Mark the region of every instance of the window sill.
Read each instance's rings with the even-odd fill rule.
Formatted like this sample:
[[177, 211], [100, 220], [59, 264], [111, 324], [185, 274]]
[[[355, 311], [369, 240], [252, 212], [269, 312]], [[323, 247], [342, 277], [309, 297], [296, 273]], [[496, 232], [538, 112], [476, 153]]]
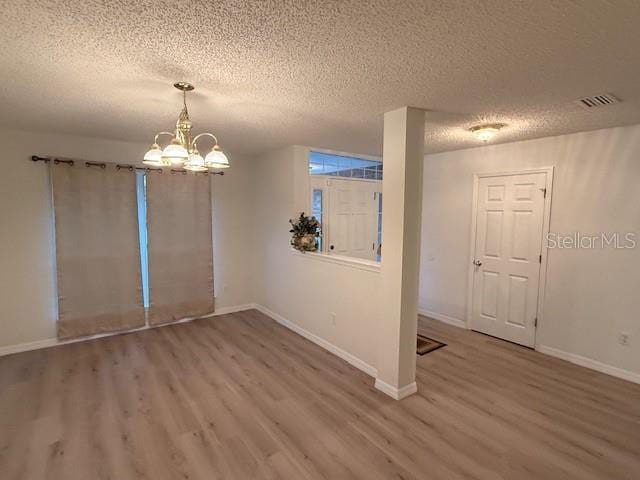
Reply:
[[310, 252], [301, 252], [295, 249], [291, 248], [290, 251], [297, 256], [310, 258], [314, 260], [341, 265], [352, 268], [376, 273], [380, 273], [381, 269], [380, 263], [374, 261], [336, 255], [331, 255], [326, 253]]

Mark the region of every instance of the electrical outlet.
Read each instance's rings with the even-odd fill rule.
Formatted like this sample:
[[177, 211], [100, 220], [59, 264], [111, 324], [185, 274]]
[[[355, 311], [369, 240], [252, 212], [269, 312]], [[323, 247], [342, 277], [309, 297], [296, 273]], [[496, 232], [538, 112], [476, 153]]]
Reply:
[[331, 319], [332, 325], [336, 325], [336, 315], [333, 311], [331, 314]]
[[618, 343], [623, 346], [628, 346], [630, 341], [630, 334], [626, 332], [620, 332], [618, 336]]

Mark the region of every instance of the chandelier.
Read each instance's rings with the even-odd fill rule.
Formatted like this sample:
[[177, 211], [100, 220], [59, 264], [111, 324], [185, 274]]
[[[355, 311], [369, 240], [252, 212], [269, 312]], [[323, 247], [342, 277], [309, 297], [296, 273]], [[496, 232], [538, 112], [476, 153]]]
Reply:
[[[201, 133], [192, 138], [191, 134], [192, 124], [189, 118], [186, 100], [186, 93], [196, 88], [188, 82], [177, 82], [173, 86], [183, 92], [183, 108], [176, 123], [175, 132], [160, 132], [156, 134], [154, 142], [150, 149], [144, 156], [143, 164], [159, 167], [174, 166], [181, 166], [187, 170], [199, 172], [206, 171], [210, 168], [221, 169], [229, 167], [229, 161], [218, 144], [217, 137], [211, 133]], [[214, 144], [210, 152], [203, 158], [197, 149], [197, 141], [205, 136], [213, 139]], [[158, 143], [159, 136], [171, 136], [171, 142], [162, 149]]]

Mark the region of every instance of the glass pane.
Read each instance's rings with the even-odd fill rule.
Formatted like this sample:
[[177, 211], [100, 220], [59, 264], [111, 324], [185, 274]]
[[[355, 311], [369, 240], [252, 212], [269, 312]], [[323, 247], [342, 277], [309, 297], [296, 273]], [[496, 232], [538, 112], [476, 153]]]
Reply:
[[323, 155], [324, 161], [324, 170], [325, 174], [332, 175], [337, 175], [338, 169], [338, 157], [329, 155]]
[[338, 167], [339, 171], [338, 175], [342, 177], [351, 177], [352, 161], [352, 157], [346, 157], [338, 156]]
[[142, 281], [143, 303], [145, 309], [150, 306], [149, 297], [148, 260], [147, 241], [147, 225], [146, 180], [146, 173], [143, 171], [136, 171], [136, 178], [137, 203], [138, 221], [138, 230], [140, 251], [141, 273]]
[[309, 170], [310, 174], [314, 175], [315, 174], [319, 174], [319, 172], [323, 172], [324, 170], [324, 163], [320, 162], [312, 162], [310, 159], [309, 164]]
[[382, 214], [382, 192], [377, 192], [378, 202], [378, 211], [377, 234], [377, 242], [378, 248], [377, 246], [376, 260], [381, 262], [382, 248], [382, 219], [383, 221]]
[[365, 169], [357, 167], [356, 167], [351, 170], [351, 177], [354, 178], [358, 178], [363, 179], [361, 178], [366, 178], [365, 173]]
[[319, 221], [322, 214], [322, 199], [323, 193], [322, 189], [313, 189], [313, 205], [312, 209], [313, 211], [312, 213]]
[[320, 223], [320, 236], [318, 240], [318, 247], [319, 251], [322, 251], [322, 239], [323, 217], [323, 193], [324, 193], [322, 189], [313, 189], [312, 202], [312, 214]]
[[381, 162], [376, 166], [376, 180], [383, 180], [383, 166]]
[[349, 178], [362, 178], [376, 180], [382, 180], [382, 163], [378, 161], [345, 156], [312, 151], [309, 154], [309, 173], [312, 175], [320, 175], [339, 176]]

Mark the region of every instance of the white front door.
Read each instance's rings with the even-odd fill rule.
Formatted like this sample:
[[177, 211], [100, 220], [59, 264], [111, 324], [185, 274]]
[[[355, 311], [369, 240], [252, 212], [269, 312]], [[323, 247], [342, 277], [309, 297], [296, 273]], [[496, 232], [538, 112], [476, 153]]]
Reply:
[[475, 243], [471, 321], [471, 329], [530, 347], [534, 347], [541, 262], [543, 227], [547, 179], [547, 173], [525, 173], [520, 174], [478, 178]]
[[370, 259], [376, 259], [377, 217], [375, 191], [380, 188], [373, 182], [350, 180], [331, 179], [328, 186], [329, 204], [328, 253]]
[[329, 253], [348, 256], [351, 252], [350, 231], [352, 208], [352, 191], [348, 183], [330, 181], [329, 186], [329, 210], [330, 214], [329, 225]]

